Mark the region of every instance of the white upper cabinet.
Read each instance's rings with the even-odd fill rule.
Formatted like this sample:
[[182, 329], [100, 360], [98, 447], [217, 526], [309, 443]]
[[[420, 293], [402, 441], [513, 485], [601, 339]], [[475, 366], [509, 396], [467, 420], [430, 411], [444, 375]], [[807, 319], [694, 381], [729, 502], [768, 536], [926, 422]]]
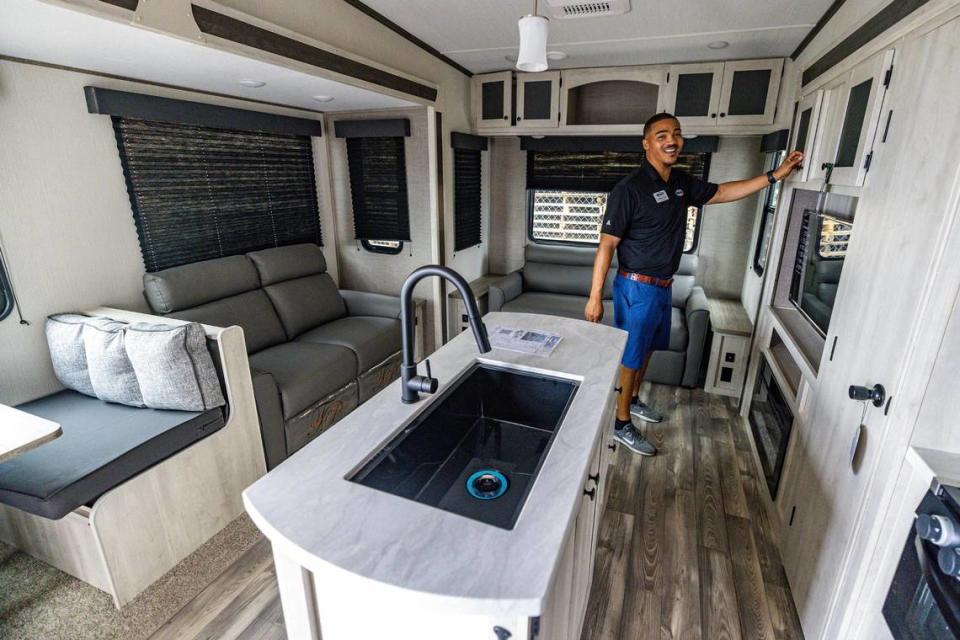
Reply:
[[826, 179], [826, 172], [822, 165], [827, 162], [833, 165], [830, 184], [857, 187], [863, 186], [872, 157], [873, 146], [878, 133], [886, 90], [889, 84], [894, 55], [893, 49], [879, 53], [865, 61], [829, 84], [825, 88], [825, 119], [821, 158], [816, 167], [811, 167], [811, 178]]
[[684, 126], [715, 125], [718, 118], [724, 63], [708, 63], [704, 64], [672, 65], [669, 70], [669, 79], [666, 89], [666, 97], [665, 110], [676, 115]]
[[563, 71], [560, 98], [560, 127], [580, 131], [635, 131], [650, 117], [662, 109], [667, 75], [665, 68], [611, 68], [607, 69], [586, 69]]
[[824, 97], [825, 91], [817, 90], [804, 97], [798, 104], [788, 149], [800, 151], [806, 155], [802, 168], [791, 174], [789, 181], [805, 182], [811, 178], [819, 167], [817, 163], [821, 157], [820, 146], [823, 136], [822, 120]]
[[516, 75], [516, 86], [517, 100], [516, 123], [517, 128], [538, 129], [548, 127], [557, 127], [559, 122], [559, 96], [561, 72], [520, 73]]
[[485, 129], [502, 128], [511, 126], [513, 91], [513, 75], [511, 71], [501, 72], [473, 76], [473, 107], [477, 129]]
[[670, 69], [669, 80], [666, 91], [665, 109], [677, 115], [684, 126], [737, 125], [764, 125], [773, 124], [783, 64], [780, 58], [716, 63], [674, 65]]

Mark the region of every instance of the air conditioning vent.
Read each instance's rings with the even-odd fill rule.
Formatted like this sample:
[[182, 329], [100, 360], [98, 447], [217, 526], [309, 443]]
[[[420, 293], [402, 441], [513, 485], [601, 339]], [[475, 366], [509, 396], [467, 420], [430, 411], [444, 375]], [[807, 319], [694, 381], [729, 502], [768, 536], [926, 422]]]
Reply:
[[551, 17], [562, 19], [584, 18], [626, 14], [630, 9], [629, 0], [607, 0], [597, 1], [573, 0], [545, 0], [550, 9]]

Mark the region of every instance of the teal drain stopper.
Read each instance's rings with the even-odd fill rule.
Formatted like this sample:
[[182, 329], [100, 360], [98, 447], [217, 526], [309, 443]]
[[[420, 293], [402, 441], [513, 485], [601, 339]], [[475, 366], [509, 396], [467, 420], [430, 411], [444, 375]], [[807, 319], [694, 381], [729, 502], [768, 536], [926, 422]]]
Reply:
[[468, 493], [475, 498], [482, 500], [489, 500], [497, 498], [501, 496], [506, 492], [509, 483], [506, 477], [501, 472], [490, 469], [483, 469], [472, 474], [466, 481], [466, 486]]

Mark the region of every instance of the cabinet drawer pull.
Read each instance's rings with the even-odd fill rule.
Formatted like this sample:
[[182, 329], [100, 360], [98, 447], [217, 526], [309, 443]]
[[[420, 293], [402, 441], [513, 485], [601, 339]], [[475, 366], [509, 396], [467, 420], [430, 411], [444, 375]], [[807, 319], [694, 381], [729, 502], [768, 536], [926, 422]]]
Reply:
[[598, 473], [596, 474], [592, 474], [588, 475], [588, 479], [589, 481], [593, 481], [594, 483], [598, 483], [600, 478], [600, 474]]
[[596, 499], [595, 498], [596, 493], [596, 489], [595, 487], [588, 490], [584, 490], [584, 495], [589, 497], [592, 500]]
[[717, 114], [715, 113], [711, 113], [710, 116], [710, 118], [716, 118], [717, 116]]
[[610, 449], [612, 451], [616, 451], [617, 447], [617, 444], [614, 442], [608, 444], [608, 449]]

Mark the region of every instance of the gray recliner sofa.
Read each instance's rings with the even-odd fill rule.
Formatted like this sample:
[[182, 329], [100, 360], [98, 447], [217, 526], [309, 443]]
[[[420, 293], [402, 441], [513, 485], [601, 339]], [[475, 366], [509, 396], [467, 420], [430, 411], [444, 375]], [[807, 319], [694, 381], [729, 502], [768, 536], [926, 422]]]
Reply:
[[399, 376], [401, 339], [399, 298], [375, 293], [339, 290], [327, 271], [321, 248], [311, 244], [300, 244], [194, 263], [144, 275], [144, 295], [155, 313], [216, 326], [239, 325], [244, 330], [267, 467], [274, 467]]
[[[488, 296], [489, 310], [535, 313], [582, 319], [590, 290], [595, 248], [532, 244], [526, 246], [524, 267], [491, 284]], [[697, 255], [683, 255], [672, 289], [672, 322], [669, 349], [653, 353], [645, 379], [651, 382], [692, 387], [697, 385], [709, 323], [709, 311], [703, 288], [695, 285]], [[603, 289], [604, 324], [613, 325], [612, 283], [616, 274], [617, 264], [615, 258]]]

